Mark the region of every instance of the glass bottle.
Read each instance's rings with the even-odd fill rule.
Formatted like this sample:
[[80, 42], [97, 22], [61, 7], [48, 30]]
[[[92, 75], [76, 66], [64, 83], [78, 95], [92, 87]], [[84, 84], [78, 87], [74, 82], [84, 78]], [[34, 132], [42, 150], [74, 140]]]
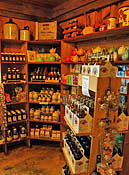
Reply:
[[8, 68], [7, 75], [7, 80], [12, 80], [12, 73], [11, 68]]

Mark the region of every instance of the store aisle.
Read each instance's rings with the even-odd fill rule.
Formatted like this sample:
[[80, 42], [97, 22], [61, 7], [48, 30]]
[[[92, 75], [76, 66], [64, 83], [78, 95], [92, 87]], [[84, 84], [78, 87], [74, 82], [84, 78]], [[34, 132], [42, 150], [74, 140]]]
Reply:
[[61, 175], [62, 167], [65, 163], [65, 160], [60, 148], [58, 147], [54, 147], [34, 145], [31, 149], [26, 147], [22, 147], [13, 149], [14, 150], [10, 151], [8, 156], [5, 156], [4, 153], [0, 153], [0, 175]]

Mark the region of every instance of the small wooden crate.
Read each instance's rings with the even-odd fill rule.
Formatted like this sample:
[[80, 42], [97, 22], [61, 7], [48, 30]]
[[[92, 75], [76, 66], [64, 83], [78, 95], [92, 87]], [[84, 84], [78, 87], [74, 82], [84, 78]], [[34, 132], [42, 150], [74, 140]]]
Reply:
[[53, 21], [55, 22], [46, 22], [40, 23], [36, 22], [36, 31], [35, 40], [46, 40], [53, 39], [57, 39], [57, 21]]

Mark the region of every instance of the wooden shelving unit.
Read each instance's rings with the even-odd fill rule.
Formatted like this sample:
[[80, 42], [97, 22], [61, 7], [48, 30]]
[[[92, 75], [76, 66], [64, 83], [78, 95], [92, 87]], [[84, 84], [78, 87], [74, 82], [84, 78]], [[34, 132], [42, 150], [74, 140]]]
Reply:
[[[38, 125], [45, 124], [52, 125], [52, 127], [56, 128], [61, 131], [61, 124], [62, 126], [61, 116], [59, 122], [57, 121], [32, 120], [28, 117], [28, 140], [30, 146], [31, 144], [31, 140], [42, 140], [53, 141], [61, 143], [61, 137], [60, 139], [48, 138], [43, 137], [43, 138], [32, 137], [30, 136], [30, 132], [31, 124], [35, 125], [36, 124], [40, 124]], [[27, 42], [28, 48], [31, 48], [32, 50], [36, 48], [38, 49], [39, 47], [44, 46], [50, 49], [51, 48], [58, 48], [58, 53], [60, 52], [61, 48], [61, 40], [42, 40], [40, 41], [29, 41]], [[46, 87], [44, 88], [50, 87], [54, 89], [55, 90], [60, 90], [61, 88], [61, 82], [57, 80], [53, 81], [45, 81], [47, 82], [41, 81], [29, 81], [29, 75], [28, 78], [28, 92], [29, 94], [29, 89], [33, 89], [34, 86], [37, 86], [38, 91], [39, 91], [38, 87]], [[32, 71], [34, 67], [52, 67], [50, 66], [55, 67], [59, 68], [59, 69], [61, 73], [61, 61], [49, 62], [40, 62], [36, 61], [38, 62], [29, 62], [27, 63], [28, 67], [28, 75], [32, 68]], [[33, 109], [35, 105], [41, 105], [45, 106], [47, 105], [52, 106], [50, 105], [55, 106], [56, 109], [60, 109], [61, 111], [61, 103], [59, 102], [48, 102], [30, 101], [29, 98], [27, 103], [28, 107], [28, 115], [29, 117], [29, 110], [31, 107], [32, 105]], [[36, 88], [34, 88], [35, 90], [36, 92]]]

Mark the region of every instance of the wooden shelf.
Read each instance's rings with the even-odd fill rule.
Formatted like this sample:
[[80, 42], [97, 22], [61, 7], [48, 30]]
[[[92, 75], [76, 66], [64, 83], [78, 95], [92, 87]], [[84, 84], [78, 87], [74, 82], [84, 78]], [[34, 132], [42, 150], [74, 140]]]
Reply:
[[124, 96], [128, 96], [128, 94], [120, 93], [120, 97], [121, 95]]
[[61, 62], [28, 62], [28, 64], [56, 64], [54, 65], [59, 64], [60, 66]]
[[29, 137], [29, 139], [36, 140], [41, 140], [50, 141], [57, 142], [61, 142], [61, 140], [59, 139], [55, 139], [47, 137], [41, 137], [43, 138], [37, 137]]
[[56, 102], [40, 102], [30, 101], [27, 103], [31, 104], [35, 104], [48, 105], [60, 105], [62, 103]]
[[26, 41], [12, 39], [2, 39], [0, 40], [4, 43], [13, 44], [22, 44]]
[[51, 45], [59, 45], [61, 42], [61, 40], [31, 40], [33, 41], [28, 41], [28, 44], [38, 44]]
[[62, 62], [62, 64], [86, 64], [83, 62]]
[[27, 137], [23, 138], [25, 139], [20, 139], [12, 140], [11, 142], [7, 142], [6, 140], [5, 144], [10, 144], [23, 141], [26, 141]]
[[20, 84], [26, 84], [26, 81], [20, 82], [15, 82], [11, 81], [13, 82], [4, 82], [2, 83], [6, 85], [13, 84], [17, 84], [15, 85]]
[[5, 104], [9, 106], [10, 105], [14, 105], [26, 103], [26, 101], [22, 102], [23, 101], [17, 102], [7, 103]]
[[114, 64], [129, 64], [129, 60], [125, 61], [119, 60], [120, 61], [115, 61]]
[[6, 62], [8, 61], [1, 61], [0, 63], [3, 64], [26, 64], [26, 62], [22, 61], [24, 62], [16, 62], [12, 61]]
[[72, 172], [72, 175], [86, 175], [88, 173], [84, 172], [80, 173], [75, 173], [75, 172], [72, 166], [71, 167], [71, 162], [70, 162], [66, 153], [64, 149], [65, 148], [62, 149], [66, 160], [69, 167]]
[[56, 85], [61, 85], [61, 83], [49, 82], [28, 82], [28, 84], [43, 84]]
[[20, 120], [22, 121], [10, 122], [12, 123], [7, 123], [7, 125], [11, 125], [23, 123], [27, 122], [27, 120]]
[[89, 133], [84, 132], [78, 133], [71, 124], [65, 116], [64, 119], [67, 125], [69, 126], [76, 136], [88, 136], [93, 134], [91, 132]]
[[60, 126], [61, 122], [55, 121], [50, 121], [38, 120], [28, 120], [29, 122], [33, 122], [44, 123], [57, 124], [59, 124]]
[[71, 43], [74, 43], [87, 41], [89, 42], [91, 40], [101, 39], [105, 38], [106, 39], [110, 37], [111, 38], [113, 37], [115, 39], [126, 36], [128, 36], [129, 32], [129, 26], [125, 26], [127, 27], [120, 27], [113, 29], [102, 32], [96, 32], [84, 35], [82, 35], [75, 37], [67, 39], [63, 39], [63, 41]]
[[70, 84], [62, 83], [62, 85], [67, 86], [73, 86], [78, 87], [78, 85]]

